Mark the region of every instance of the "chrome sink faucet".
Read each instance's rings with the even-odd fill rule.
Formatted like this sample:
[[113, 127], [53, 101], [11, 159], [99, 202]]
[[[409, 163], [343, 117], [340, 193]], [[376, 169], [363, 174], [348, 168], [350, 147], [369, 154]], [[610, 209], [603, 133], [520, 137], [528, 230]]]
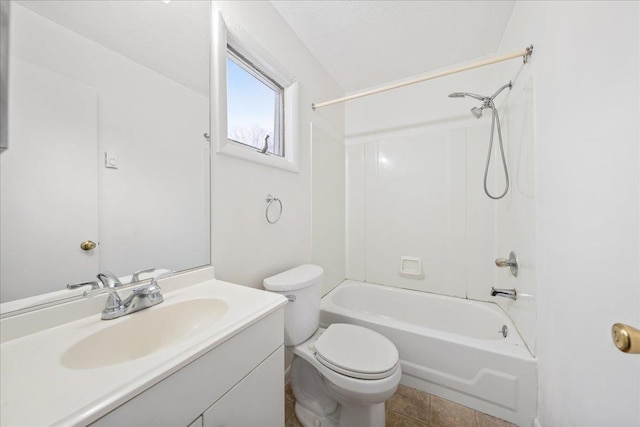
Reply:
[[97, 275], [98, 280], [103, 284], [104, 288], [114, 288], [119, 287], [123, 285], [116, 275], [109, 271], [104, 271]]
[[104, 320], [109, 320], [117, 318], [154, 306], [163, 302], [163, 297], [161, 289], [157, 283], [158, 279], [172, 276], [174, 272], [168, 272], [153, 278], [150, 283], [133, 289], [131, 294], [123, 301], [118, 294], [115, 287], [105, 288], [109, 293], [106, 304], [101, 317]]

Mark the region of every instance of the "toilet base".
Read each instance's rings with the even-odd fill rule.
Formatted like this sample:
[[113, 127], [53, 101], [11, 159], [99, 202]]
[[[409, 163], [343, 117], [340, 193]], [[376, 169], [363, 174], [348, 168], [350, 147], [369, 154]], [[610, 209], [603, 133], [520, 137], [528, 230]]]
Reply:
[[336, 412], [325, 417], [320, 416], [307, 409], [298, 403], [295, 403], [295, 414], [298, 420], [303, 427], [339, 427], [340, 408], [339, 406]]
[[372, 405], [356, 405], [358, 404], [343, 405], [341, 409], [340, 420], [338, 426], [341, 427], [356, 427], [360, 426], [365, 427], [385, 427], [385, 402]]
[[339, 407], [334, 413], [324, 417], [318, 415], [307, 409], [301, 405], [296, 403], [295, 408], [295, 412], [296, 416], [303, 427], [385, 427], [385, 403], [381, 403], [376, 405], [346, 405], [346, 407]]

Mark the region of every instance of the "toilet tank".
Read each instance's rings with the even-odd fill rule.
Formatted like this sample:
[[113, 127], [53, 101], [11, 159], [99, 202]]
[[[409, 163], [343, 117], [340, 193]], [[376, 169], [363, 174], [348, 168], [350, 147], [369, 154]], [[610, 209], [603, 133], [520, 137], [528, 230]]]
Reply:
[[319, 326], [320, 303], [321, 297], [321, 286], [323, 274], [323, 269], [316, 265], [306, 264], [264, 279], [263, 284], [268, 291], [279, 293], [287, 297], [289, 301], [285, 307], [284, 317], [285, 331], [285, 345], [290, 346], [298, 345], [315, 333]]

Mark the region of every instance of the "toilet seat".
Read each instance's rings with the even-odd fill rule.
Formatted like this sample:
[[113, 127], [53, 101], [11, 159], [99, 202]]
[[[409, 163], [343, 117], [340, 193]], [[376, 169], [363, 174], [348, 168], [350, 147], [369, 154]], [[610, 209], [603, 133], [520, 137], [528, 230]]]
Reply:
[[349, 324], [331, 324], [314, 343], [315, 357], [321, 364], [336, 372], [353, 378], [369, 380], [383, 379], [392, 375], [397, 369], [399, 357], [398, 352], [394, 344], [384, 336], [374, 331], [360, 326]]
[[399, 362], [394, 366], [388, 376], [380, 379], [364, 379], [356, 378], [354, 373], [350, 371], [350, 375], [343, 374], [321, 363], [317, 355], [315, 345], [317, 341], [327, 330], [320, 328], [315, 334], [306, 341], [296, 346], [290, 347], [296, 357], [301, 358], [319, 372], [324, 380], [326, 388], [333, 390], [331, 395], [342, 403], [344, 398], [354, 399], [360, 403], [375, 404], [382, 402], [390, 397], [396, 389], [400, 381], [402, 373]]

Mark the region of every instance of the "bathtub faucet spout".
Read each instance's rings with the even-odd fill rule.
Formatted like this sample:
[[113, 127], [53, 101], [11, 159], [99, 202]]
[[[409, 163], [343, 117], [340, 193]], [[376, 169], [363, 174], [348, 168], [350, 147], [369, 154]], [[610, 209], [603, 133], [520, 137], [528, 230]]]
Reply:
[[515, 288], [513, 289], [497, 289], [493, 286], [491, 289], [491, 296], [498, 296], [508, 298], [515, 300], [517, 299], [517, 292]]

